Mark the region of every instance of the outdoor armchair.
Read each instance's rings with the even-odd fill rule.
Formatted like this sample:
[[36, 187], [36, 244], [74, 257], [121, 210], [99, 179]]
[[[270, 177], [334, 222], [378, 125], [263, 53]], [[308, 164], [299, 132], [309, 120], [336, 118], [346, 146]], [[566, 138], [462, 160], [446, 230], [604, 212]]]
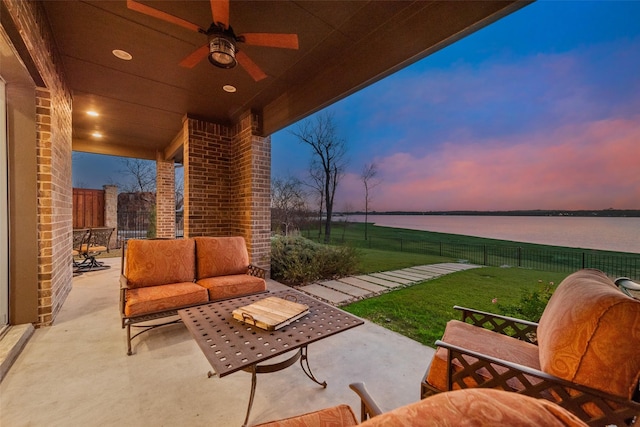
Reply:
[[[109, 252], [110, 248], [110, 243], [111, 237], [115, 229], [112, 227], [97, 227], [99, 228], [78, 229], [73, 231], [73, 243], [72, 254], [74, 258], [74, 262], [75, 272], [82, 272], [110, 268], [102, 263], [96, 260], [96, 256], [104, 252]], [[75, 257], [81, 257], [84, 259], [80, 262], [76, 262]]]
[[570, 411], [591, 426], [618, 425], [633, 425], [640, 415], [640, 302], [621, 292], [605, 274], [596, 270], [582, 270], [568, 276], [556, 289], [542, 315], [539, 324], [463, 308], [463, 321], [452, 320], [448, 323], [442, 339], [435, 342], [438, 348], [422, 382], [422, 397], [445, 391], [478, 387], [502, 389], [552, 401]]

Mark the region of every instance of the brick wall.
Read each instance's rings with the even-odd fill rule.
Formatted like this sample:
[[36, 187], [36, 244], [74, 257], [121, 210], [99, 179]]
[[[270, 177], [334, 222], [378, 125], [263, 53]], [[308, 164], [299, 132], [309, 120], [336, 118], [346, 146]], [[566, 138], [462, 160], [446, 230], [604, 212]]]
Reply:
[[175, 222], [176, 217], [175, 210], [175, 169], [173, 161], [164, 161], [159, 158], [156, 162], [156, 236], [162, 238], [175, 238]]
[[21, 35], [45, 87], [38, 88], [34, 96], [36, 107], [36, 132], [37, 173], [38, 259], [38, 326], [51, 324], [71, 289], [72, 270], [71, 266], [72, 228], [72, 182], [71, 178], [72, 108], [71, 93], [66, 85], [64, 76], [48, 23], [41, 5], [35, 2], [16, 0], [3, 0], [12, 20]]
[[245, 237], [252, 262], [257, 265], [268, 270], [270, 263], [270, 211], [269, 207], [270, 191], [270, 139], [257, 136], [259, 117], [249, 113], [241, 118], [235, 126], [230, 127], [189, 117], [185, 118], [184, 164], [185, 208], [184, 231], [186, 237], [206, 235], [213, 236], [241, 235]]

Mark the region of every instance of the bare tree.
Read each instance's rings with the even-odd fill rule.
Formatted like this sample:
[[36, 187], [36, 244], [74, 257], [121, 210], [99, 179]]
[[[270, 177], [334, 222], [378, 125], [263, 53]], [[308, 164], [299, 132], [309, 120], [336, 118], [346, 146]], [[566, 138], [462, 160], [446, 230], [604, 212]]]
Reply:
[[312, 165], [316, 162], [321, 174], [324, 202], [326, 210], [325, 234], [324, 241], [329, 243], [331, 232], [331, 222], [335, 192], [346, 165], [346, 143], [344, 139], [339, 138], [332, 113], [324, 112], [316, 115], [314, 119], [304, 121], [292, 134], [312, 149], [313, 160]]
[[309, 169], [309, 173], [310, 181], [306, 184], [311, 187], [316, 194], [318, 198], [318, 222], [319, 226], [318, 231], [318, 239], [320, 239], [322, 232], [322, 216], [324, 204], [324, 178], [323, 180], [324, 173], [318, 162], [314, 158], [310, 165]]
[[371, 190], [380, 183], [376, 178], [378, 173], [378, 168], [376, 162], [371, 162], [373, 163], [365, 164], [361, 173], [360, 177], [364, 185], [365, 191], [365, 240], [369, 239], [368, 238], [367, 230], [368, 224], [368, 214], [369, 208], [371, 201]]
[[306, 207], [305, 194], [302, 188], [302, 182], [295, 178], [289, 177], [284, 179], [278, 178], [274, 178], [271, 183], [271, 196], [272, 218], [278, 225], [284, 227], [284, 234], [288, 235], [292, 228], [297, 228], [303, 217], [306, 216]]
[[155, 163], [152, 161], [137, 159], [125, 158], [120, 161], [124, 168], [118, 172], [127, 180], [124, 184], [119, 187], [125, 192], [155, 192], [156, 184], [156, 176]]

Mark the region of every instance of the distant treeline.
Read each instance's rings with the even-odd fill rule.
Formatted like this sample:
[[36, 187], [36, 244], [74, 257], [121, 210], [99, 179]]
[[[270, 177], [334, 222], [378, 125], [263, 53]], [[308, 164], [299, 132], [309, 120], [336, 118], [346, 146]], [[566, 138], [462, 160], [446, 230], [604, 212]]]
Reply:
[[[640, 217], [640, 210], [629, 210], [608, 209], [604, 210], [526, 210], [504, 211], [427, 211], [423, 212], [413, 211], [402, 211], [369, 212], [368, 215], [458, 215], [481, 216], [561, 216], [584, 217]], [[349, 212], [348, 215], [364, 215], [366, 212]], [[348, 213], [343, 212], [339, 214], [344, 215]]]

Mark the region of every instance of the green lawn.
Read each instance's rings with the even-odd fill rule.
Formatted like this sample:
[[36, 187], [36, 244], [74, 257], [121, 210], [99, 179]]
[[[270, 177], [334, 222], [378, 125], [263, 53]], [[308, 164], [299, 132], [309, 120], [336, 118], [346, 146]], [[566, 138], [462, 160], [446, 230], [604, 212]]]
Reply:
[[434, 342], [441, 337], [447, 321], [451, 319], [460, 319], [460, 313], [452, 309], [454, 304], [496, 313], [498, 307], [491, 301], [496, 297], [499, 304], [513, 304], [519, 301], [524, 291], [537, 290], [543, 284], [553, 282], [557, 284], [569, 274], [511, 268], [485, 267], [449, 274], [443, 277], [344, 306], [343, 309], [424, 344], [433, 347]]
[[370, 249], [358, 249], [359, 261], [358, 272], [362, 274], [400, 269], [414, 266], [448, 262], [456, 262], [453, 258], [431, 255]]

